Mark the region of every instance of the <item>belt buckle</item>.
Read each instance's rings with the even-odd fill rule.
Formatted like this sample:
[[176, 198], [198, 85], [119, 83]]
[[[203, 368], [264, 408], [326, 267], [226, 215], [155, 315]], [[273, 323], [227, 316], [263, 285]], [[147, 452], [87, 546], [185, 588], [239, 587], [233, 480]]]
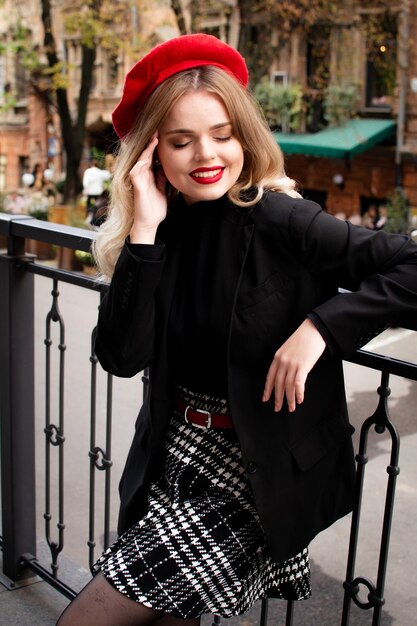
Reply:
[[188, 420], [187, 414], [189, 409], [191, 408], [189, 404], [185, 409], [184, 416], [185, 422], [197, 428], [205, 430], [209, 429], [211, 427], [212, 419], [211, 413], [209, 411], [200, 409], [191, 409], [198, 413], [205, 414], [206, 416], [206, 424], [204, 425], [197, 424], [192, 422]]

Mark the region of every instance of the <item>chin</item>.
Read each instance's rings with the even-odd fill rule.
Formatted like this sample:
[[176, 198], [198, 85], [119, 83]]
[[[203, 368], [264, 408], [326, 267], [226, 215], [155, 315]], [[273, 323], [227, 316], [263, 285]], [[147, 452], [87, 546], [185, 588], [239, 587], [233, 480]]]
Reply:
[[203, 189], [198, 193], [195, 192], [192, 194], [186, 192], [182, 192], [182, 194], [188, 205], [189, 204], [204, 201], [213, 201], [218, 199], [227, 194], [228, 188], [222, 188], [220, 189]]

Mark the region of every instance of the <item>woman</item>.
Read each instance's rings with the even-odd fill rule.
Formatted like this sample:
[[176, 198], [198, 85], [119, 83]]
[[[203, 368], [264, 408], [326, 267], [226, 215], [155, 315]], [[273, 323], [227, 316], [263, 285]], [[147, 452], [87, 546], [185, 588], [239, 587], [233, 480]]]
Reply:
[[[417, 283], [417, 247], [406, 237], [374, 233], [328, 216], [315, 203], [303, 201], [284, 172], [282, 155], [247, 91], [247, 69], [238, 52], [209, 35], [189, 35], [161, 44], [135, 65], [126, 78], [123, 97], [112, 117], [122, 143], [114, 176], [112, 208], [97, 237], [96, 257], [104, 274], [112, 277], [110, 289], [100, 308], [96, 352], [103, 367], [117, 376], [132, 376], [150, 365], [150, 380], [121, 483], [120, 538], [96, 564], [96, 576], [60, 618], [59, 625], [171, 623], [186, 621], [196, 624], [206, 611], [228, 616], [245, 612], [259, 597], [306, 598], [310, 594], [307, 545], [315, 535], [351, 510], [354, 474], [353, 450], [345, 400], [341, 360], [391, 323], [416, 327]], [[337, 293], [339, 286], [352, 291]]]

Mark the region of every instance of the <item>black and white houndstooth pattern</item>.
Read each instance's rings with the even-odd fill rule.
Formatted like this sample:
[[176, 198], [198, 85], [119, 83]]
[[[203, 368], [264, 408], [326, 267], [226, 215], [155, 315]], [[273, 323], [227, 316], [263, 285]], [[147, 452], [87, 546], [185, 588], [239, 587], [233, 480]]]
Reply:
[[[163, 477], [151, 485], [148, 515], [126, 532], [106, 551], [93, 568], [95, 572], [101, 571], [118, 590], [138, 602], [181, 618], [192, 618], [208, 612], [227, 617], [244, 613], [259, 599], [270, 595], [283, 598], [304, 599], [310, 596], [310, 575], [307, 549], [284, 563], [274, 563], [269, 554], [264, 533], [255, 508], [251, 491], [242, 463], [235, 431], [218, 429], [202, 430], [186, 423], [183, 416], [174, 412], [165, 448], [165, 472]], [[227, 413], [227, 401], [196, 394], [180, 389], [181, 396], [195, 408]]]

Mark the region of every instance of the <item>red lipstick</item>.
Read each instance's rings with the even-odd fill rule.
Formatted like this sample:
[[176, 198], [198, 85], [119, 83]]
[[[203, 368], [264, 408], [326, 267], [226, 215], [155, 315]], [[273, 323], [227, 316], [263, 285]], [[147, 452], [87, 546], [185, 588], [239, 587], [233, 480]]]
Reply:
[[220, 166], [215, 166], [211, 167], [204, 167], [198, 168], [194, 170], [189, 174], [192, 179], [196, 182], [200, 184], [210, 184], [218, 182], [222, 178], [223, 174], [225, 168]]

